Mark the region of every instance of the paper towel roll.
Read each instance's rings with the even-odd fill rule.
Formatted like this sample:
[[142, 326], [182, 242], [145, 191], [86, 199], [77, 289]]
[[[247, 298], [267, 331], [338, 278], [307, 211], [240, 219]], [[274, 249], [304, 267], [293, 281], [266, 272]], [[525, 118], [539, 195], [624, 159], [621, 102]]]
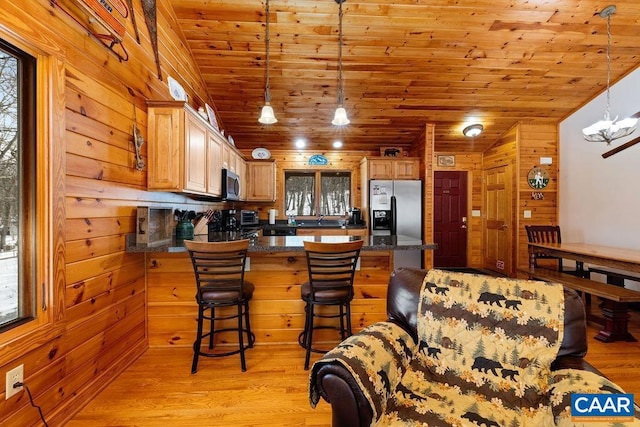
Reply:
[[277, 210], [273, 209], [270, 209], [269, 211], [269, 215], [268, 220], [270, 225], [274, 225], [276, 221]]

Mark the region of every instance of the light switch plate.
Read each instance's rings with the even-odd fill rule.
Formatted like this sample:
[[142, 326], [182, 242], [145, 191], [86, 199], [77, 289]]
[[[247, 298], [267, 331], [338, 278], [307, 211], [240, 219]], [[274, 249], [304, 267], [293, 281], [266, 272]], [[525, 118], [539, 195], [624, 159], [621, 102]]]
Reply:
[[474, 217], [480, 217], [481, 215], [481, 211], [479, 210], [472, 210], [471, 216]]
[[532, 213], [531, 210], [524, 210], [524, 218], [530, 218], [532, 217]]
[[540, 157], [539, 162], [540, 160], [540, 165], [551, 165], [552, 163], [552, 157]]

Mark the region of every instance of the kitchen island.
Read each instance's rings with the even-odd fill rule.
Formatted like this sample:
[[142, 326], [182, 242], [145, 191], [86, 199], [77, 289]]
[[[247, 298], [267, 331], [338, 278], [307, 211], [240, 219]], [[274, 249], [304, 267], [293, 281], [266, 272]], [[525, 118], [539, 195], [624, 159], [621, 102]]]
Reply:
[[[357, 240], [364, 240], [362, 251], [397, 250], [434, 250], [437, 246], [432, 243], [425, 244], [421, 241], [408, 236], [346, 236], [331, 235], [327, 236], [271, 236], [259, 237], [250, 239], [249, 256], [256, 252], [304, 251], [304, 241], [309, 241], [333, 243], [340, 243]], [[166, 244], [154, 245], [137, 245], [132, 243], [127, 246], [127, 252], [142, 252], [147, 253], [170, 252], [186, 252], [183, 241], [174, 239]], [[234, 232], [215, 232], [208, 235], [201, 235], [195, 236], [194, 241], [223, 241], [240, 240], [239, 234]]]
[[[303, 244], [305, 240], [328, 242], [341, 242], [363, 238], [364, 244], [360, 256], [359, 268], [355, 275], [355, 297], [351, 304], [353, 328], [355, 332], [377, 321], [386, 319], [386, 292], [388, 281], [394, 265], [394, 256], [401, 256], [403, 250], [434, 250], [437, 246], [404, 236], [270, 236], [252, 239], [249, 249], [246, 276], [255, 286], [254, 297], [250, 304], [251, 327], [256, 336], [256, 345], [267, 344], [295, 344], [303, 328], [304, 320], [304, 304], [300, 297], [300, 285], [307, 280], [307, 267]], [[150, 347], [174, 346], [191, 346], [195, 336], [197, 309], [195, 301], [195, 282], [192, 265], [183, 242], [174, 242], [164, 245], [149, 247], [132, 244], [127, 246], [127, 252], [145, 252], [148, 302], [148, 328]], [[337, 334], [331, 330], [319, 330], [317, 339], [337, 343]], [[225, 233], [218, 236], [220, 240], [235, 239], [234, 235]], [[195, 236], [201, 240], [208, 240], [207, 236]], [[234, 336], [229, 336], [229, 342], [233, 343]]]

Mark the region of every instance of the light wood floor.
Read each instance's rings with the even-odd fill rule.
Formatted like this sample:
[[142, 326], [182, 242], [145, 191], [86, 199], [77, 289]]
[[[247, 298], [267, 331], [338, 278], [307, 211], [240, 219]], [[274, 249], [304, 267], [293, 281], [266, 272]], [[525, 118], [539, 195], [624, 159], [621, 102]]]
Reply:
[[[197, 375], [190, 375], [191, 349], [150, 349], [66, 425], [72, 427], [99, 426], [201, 426], [327, 426], [331, 424], [330, 406], [322, 400], [315, 410], [310, 407], [307, 395], [308, 372], [303, 370], [303, 350], [297, 346], [257, 346], [247, 352], [247, 373], [240, 372], [238, 356], [216, 359], [201, 359]], [[637, 403], [640, 399], [640, 342], [628, 342], [602, 343], [592, 338], [599, 328], [590, 324], [588, 361], [629, 393], [634, 393]], [[635, 337], [640, 338], [640, 313], [633, 312], [630, 328]], [[321, 355], [312, 355], [316, 360]]]

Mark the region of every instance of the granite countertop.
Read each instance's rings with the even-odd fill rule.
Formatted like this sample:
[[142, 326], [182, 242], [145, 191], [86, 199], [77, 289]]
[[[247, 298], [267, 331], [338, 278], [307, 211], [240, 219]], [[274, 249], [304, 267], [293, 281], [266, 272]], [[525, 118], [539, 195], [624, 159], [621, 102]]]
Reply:
[[[397, 236], [368, 236], [364, 237], [356, 236], [267, 236], [250, 239], [249, 253], [270, 252], [304, 251], [304, 241], [312, 241], [338, 243], [364, 239], [363, 251], [390, 250], [435, 250], [438, 246], [434, 243], [424, 243], [420, 240], [405, 236], [399, 235]], [[151, 246], [135, 244], [135, 235], [128, 235], [127, 240], [126, 252], [130, 253], [143, 252], [186, 252], [183, 241], [178, 241], [174, 239], [169, 243]], [[223, 241], [236, 240], [240, 237], [234, 232], [222, 232], [212, 236], [212, 241]], [[193, 240], [208, 241], [208, 235], [199, 235]]]
[[296, 225], [289, 225], [284, 221], [278, 220], [275, 224], [261, 223], [260, 227], [266, 230], [273, 229], [285, 229], [294, 228], [298, 229], [302, 228], [323, 229], [321, 228], [333, 229], [337, 228], [352, 229], [365, 229], [367, 228], [366, 224], [352, 224], [340, 225], [340, 221], [330, 220], [325, 220], [320, 223], [313, 220], [302, 220], [297, 222]]

